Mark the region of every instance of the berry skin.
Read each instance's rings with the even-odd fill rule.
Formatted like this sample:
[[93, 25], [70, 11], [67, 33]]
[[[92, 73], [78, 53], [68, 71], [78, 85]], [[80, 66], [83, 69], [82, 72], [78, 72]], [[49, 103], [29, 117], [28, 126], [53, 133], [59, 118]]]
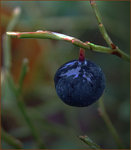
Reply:
[[66, 63], [59, 68], [56, 73], [54, 79], [56, 91], [61, 100], [65, 103], [72, 106], [80, 107], [84, 107], [90, 105], [99, 99], [103, 92], [105, 88], [105, 78], [104, 74], [99, 66], [90, 61], [85, 59], [85, 60], [82, 61], [78, 60], [73, 60], [69, 62]]

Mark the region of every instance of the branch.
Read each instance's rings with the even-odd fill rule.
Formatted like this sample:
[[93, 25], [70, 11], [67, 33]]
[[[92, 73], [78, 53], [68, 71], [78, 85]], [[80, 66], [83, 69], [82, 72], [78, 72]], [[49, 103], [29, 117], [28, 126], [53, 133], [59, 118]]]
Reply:
[[99, 100], [99, 109], [98, 109], [100, 114], [108, 128], [111, 133], [113, 137], [116, 142], [116, 143], [119, 148], [123, 148], [123, 145], [121, 140], [118, 134], [111, 121], [105, 109], [105, 108], [102, 98]]
[[7, 74], [6, 78], [9, 84], [10, 88], [14, 94], [17, 105], [23, 116], [33, 136], [39, 148], [45, 148], [45, 147], [41, 138], [37, 129], [32, 121], [29, 116], [27, 112], [25, 104], [21, 96], [21, 90], [25, 76], [27, 72], [27, 61], [25, 61], [22, 68], [20, 77], [19, 84], [20, 84], [18, 88], [15, 86], [12, 78], [9, 72]]
[[108, 34], [102, 22], [101, 16], [96, 4], [94, 0], [91, 0], [90, 3], [92, 7], [95, 14], [96, 18], [98, 22], [98, 26], [101, 33], [106, 42], [107, 42], [108, 46], [112, 48], [112, 45], [113, 43]]
[[111, 47], [112, 51], [111, 53], [114, 55], [118, 55], [117, 56], [127, 60], [130, 61], [130, 57], [121, 50], [117, 47], [119, 46], [117, 46], [113, 43], [106, 30], [102, 21], [102, 19], [100, 13], [98, 9], [95, 1], [94, 0], [90, 0], [90, 3], [95, 14], [98, 24], [99, 29], [101, 33], [101, 34], [105, 40], [109, 47]]
[[95, 143], [87, 136], [79, 136], [79, 138], [91, 148], [94, 149], [100, 149], [100, 146], [99, 146]]
[[46, 39], [61, 40], [69, 42], [78, 47], [86, 49], [89, 49], [96, 52], [106, 53], [115, 55], [129, 62], [130, 60], [130, 59], [129, 55], [128, 55], [121, 50], [119, 49], [114, 49], [98, 45], [92, 44], [94, 43], [87, 42], [83, 42], [80, 40], [76, 38], [66, 35], [54, 32], [48, 31], [39, 31], [35, 32], [6, 32], [7, 35], [14, 38], [14, 37], [21, 38], [31, 38]]
[[[106, 30], [102, 22], [101, 16], [96, 4], [94, 0], [91, 0], [90, 3], [93, 9], [96, 16], [96, 18], [98, 22], [99, 29], [101, 33], [101, 34], [105, 40], [106, 42], [113, 50], [112, 55], [113, 53], [119, 55], [121, 53], [123, 55], [122, 53], [124, 52], [122, 51], [113, 43]], [[105, 122], [114, 139], [115, 140], [117, 145], [119, 148], [123, 148], [123, 145], [121, 140], [118, 134], [111, 121], [105, 109], [104, 103], [103, 102], [101, 98], [99, 101], [99, 111], [101, 115], [101, 116]], [[130, 58], [129, 59], [130, 61]]]
[[14, 147], [16, 149], [22, 149], [22, 147], [23, 147], [21, 142], [17, 139], [12, 136], [2, 129], [1, 130], [1, 135], [2, 139], [10, 145]]
[[[24, 117], [24, 118], [28, 125], [39, 147], [40, 148], [44, 148], [44, 145], [42, 140], [41, 139], [39, 134], [32, 121], [28, 115], [27, 110], [26, 112], [26, 107], [23, 101], [22, 99], [21, 101], [21, 95], [20, 97], [21, 92], [22, 84], [23, 86], [23, 81], [27, 71], [27, 62], [23, 62], [25, 63], [23, 64], [20, 78], [19, 83], [19, 88], [17, 89], [12, 78], [11, 73], [10, 75], [11, 59], [11, 40], [9, 36], [5, 35], [4, 34], [4, 39], [3, 43], [4, 42], [3, 46], [4, 52], [3, 50], [4, 62], [4, 67], [6, 71], [4, 72], [7, 74], [6, 79], [8, 80], [10, 87], [12, 90], [16, 98], [17, 104], [21, 112]], [[15, 8], [17, 9], [14, 9], [11, 22], [8, 24], [10, 25], [8, 25], [6, 30], [8, 31], [12, 31], [18, 21], [19, 15], [20, 17], [20, 12], [21, 12], [20, 8]]]
[[[10, 37], [5, 34], [3, 37], [3, 46], [4, 52], [3, 50], [4, 56], [3, 54], [4, 58], [3, 61], [4, 59], [4, 68], [5, 68], [9, 71], [10, 71], [11, 63], [11, 48], [10, 44], [11, 46], [11, 41]], [[17, 22], [20, 15], [21, 11], [19, 7], [18, 7], [16, 8], [15, 8], [13, 12], [11, 21], [10, 22], [6, 29], [6, 31], [12, 31], [14, 28]]]

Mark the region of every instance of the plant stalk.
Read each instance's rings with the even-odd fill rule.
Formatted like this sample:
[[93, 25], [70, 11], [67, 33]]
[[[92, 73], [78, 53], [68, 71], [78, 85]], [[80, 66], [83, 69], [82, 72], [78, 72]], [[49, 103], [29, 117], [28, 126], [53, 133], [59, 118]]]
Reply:
[[23, 147], [21, 142], [20, 141], [9, 134], [1, 128], [1, 135], [2, 139], [10, 145], [12, 146], [16, 149], [22, 149]]
[[45, 39], [62, 40], [69, 42], [78, 47], [85, 49], [89, 49], [96, 52], [106, 53], [115, 55], [129, 62], [130, 62], [130, 58], [129, 55], [128, 55], [121, 50], [119, 49], [113, 49], [111, 48], [98, 45], [88, 42], [83, 42], [80, 40], [76, 38], [66, 35], [59, 33], [48, 31], [39, 31], [35, 32], [7, 32], [6, 34], [11, 37], [16, 38], [28, 38]]
[[[105, 40], [109, 47], [111, 47], [112, 51], [112, 54], [116, 55], [120, 57], [125, 60], [126, 60], [130, 62], [130, 57], [122, 51], [113, 43], [106, 30], [102, 21], [101, 16], [95, 1], [93, 0], [91, 0], [90, 3], [95, 14], [98, 24], [99, 29], [101, 33], [101, 34]], [[101, 98], [99, 101], [99, 110], [102, 117], [106, 124], [114, 139], [115, 140], [118, 147], [119, 148], [123, 148], [123, 145], [121, 140], [118, 134], [111, 121], [105, 109], [104, 103], [103, 102]]]
[[[25, 104], [21, 96], [21, 90], [23, 82], [21, 83], [22, 84], [18, 86], [20, 87], [16, 88], [16, 86], [14, 84], [13, 80], [10, 74], [8, 72], [7, 77], [7, 78], [10, 88], [11, 88], [13, 93], [14, 93], [15, 97], [18, 107], [20, 110], [30, 130], [39, 148], [45, 148], [44, 144], [37, 129], [34, 125], [27, 112]], [[21, 75], [20, 74], [21, 79], [19, 81], [23, 81], [26, 74], [25, 71], [27, 67], [26, 65], [25, 67], [25, 63], [22, 68]]]
[[113, 137], [119, 149], [120, 148], [124, 148], [124, 147], [120, 138], [117, 132], [110, 119], [105, 109], [105, 108], [102, 98], [99, 100], [99, 109], [98, 109], [100, 113], [100, 114], [104, 121], [106, 125]]
[[[90, 0], [90, 3], [95, 14], [98, 24], [98, 26], [102, 36], [108, 45], [112, 50], [110, 51], [112, 51], [111, 54], [115, 55], [122, 58], [123, 59], [129, 62], [130, 62], [130, 58], [129, 55], [128, 55], [118, 48], [119, 47], [115, 45], [112, 41], [108, 34], [104, 25], [102, 21], [102, 18], [98, 8], [95, 1], [94, 0]], [[95, 45], [93, 46], [97, 48]]]
[[[4, 35], [3, 47], [3, 51], [4, 63], [3, 61], [4, 66], [5, 74], [11, 89], [12, 89], [12, 93], [13, 92], [16, 99], [17, 104], [22, 114], [30, 129], [37, 143], [39, 148], [44, 148], [44, 145], [42, 139], [41, 139], [39, 134], [32, 121], [28, 115], [27, 110], [26, 112], [26, 107], [20, 95], [21, 95], [21, 92], [24, 79], [27, 72], [27, 66], [28, 62], [26, 61], [23, 62], [22, 70], [21, 73], [19, 82], [19, 86], [18, 89], [15, 85], [10, 72], [11, 64], [11, 37], [7, 36], [9, 35]], [[17, 9], [14, 9], [11, 22], [9, 24], [6, 29], [6, 31], [12, 31], [18, 21], [19, 15], [20, 17], [20, 12], [21, 12], [20, 8], [15, 8]]]
[[111, 46], [113, 43], [106, 30], [103, 24], [101, 15], [98, 9], [95, 1], [93, 0], [91, 0], [90, 3], [95, 14], [98, 24], [99, 29], [103, 37], [108, 45], [108, 46], [112, 48], [112, 46]]

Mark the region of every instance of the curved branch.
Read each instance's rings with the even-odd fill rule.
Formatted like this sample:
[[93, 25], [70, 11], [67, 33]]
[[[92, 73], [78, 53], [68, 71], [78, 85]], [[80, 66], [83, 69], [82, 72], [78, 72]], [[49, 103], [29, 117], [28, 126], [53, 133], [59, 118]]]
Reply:
[[121, 50], [117, 48], [115, 49], [110, 48], [98, 45], [88, 42], [83, 42], [80, 40], [76, 38], [66, 35], [59, 33], [48, 31], [43, 31], [39, 30], [41, 31], [31, 32], [6, 32], [7, 35], [11, 37], [24, 38], [32, 38], [45, 39], [62, 40], [69, 42], [78, 47], [86, 49], [89, 49], [93, 51], [98, 52], [107, 53], [115, 55], [129, 62], [130, 62], [130, 58], [129, 55], [128, 55]]
[[114, 55], [118, 55], [117, 56], [127, 60], [128, 61], [130, 61], [130, 57], [121, 50], [120, 51], [119, 47], [114, 44], [108, 34], [102, 21], [102, 18], [100, 13], [98, 9], [95, 1], [94, 0], [90, 0], [90, 3], [95, 14], [98, 24], [99, 29], [101, 33], [101, 34], [108, 45], [112, 50], [112, 54]]

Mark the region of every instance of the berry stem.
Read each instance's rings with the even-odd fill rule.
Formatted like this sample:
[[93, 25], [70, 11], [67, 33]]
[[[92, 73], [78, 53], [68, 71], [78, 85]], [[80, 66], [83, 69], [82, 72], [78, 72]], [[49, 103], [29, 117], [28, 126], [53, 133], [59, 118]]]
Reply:
[[85, 59], [85, 50], [81, 48], [80, 47], [79, 57], [79, 61], [84, 61]]

